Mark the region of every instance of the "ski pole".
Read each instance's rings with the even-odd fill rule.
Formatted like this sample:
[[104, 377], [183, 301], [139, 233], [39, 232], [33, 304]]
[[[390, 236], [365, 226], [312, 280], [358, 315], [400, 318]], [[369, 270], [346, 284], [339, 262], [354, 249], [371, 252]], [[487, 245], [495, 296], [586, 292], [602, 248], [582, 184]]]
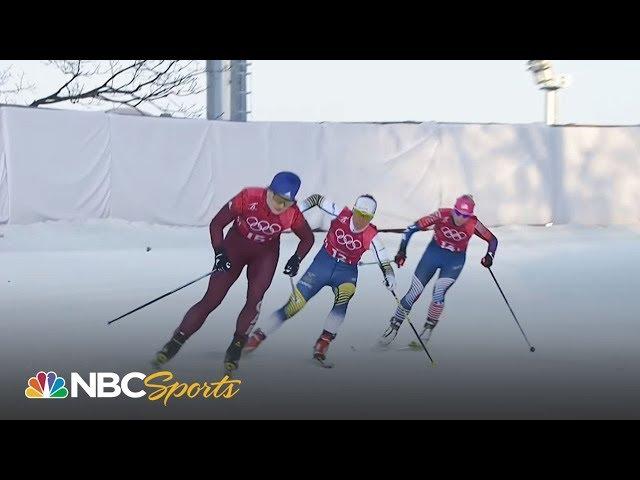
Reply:
[[[402, 233], [406, 230], [406, 226], [405, 228], [382, 228], [377, 230], [378, 232], [383, 233]], [[315, 228], [312, 232], [321, 233], [328, 232], [329, 230], [322, 228]], [[294, 232], [288, 231], [284, 232], [287, 233], [292, 233]]]
[[[415, 334], [423, 348], [427, 356], [431, 362], [432, 366], [435, 366], [435, 362], [429, 353], [426, 347], [417, 331], [414, 326], [408, 314], [407, 313], [406, 318], [408, 322]], [[377, 262], [382, 271], [384, 276], [385, 269], [382, 262], [376, 251]], [[399, 306], [401, 305], [396, 293], [395, 294], [395, 290], [391, 290], [391, 292], [396, 301]]]
[[207, 273], [188, 283], [177, 288], [154, 299], [114, 319], [107, 322], [107, 325], [109, 325], [137, 311], [162, 299], [202, 279], [211, 275], [218, 270], [214, 270]]
[[[425, 345], [410, 319], [409, 315], [407, 314], [405, 318], [408, 322], [423, 348], [426, 354], [431, 362], [432, 366], [435, 366], [435, 362], [429, 353]], [[391, 291], [398, 305], [401, 305], [399, 300], [394, 290]]]
[[358, 262], [358, 266], [376, 265], [379, 265], [379, 262], [375, 261], [366, 262], [360, 261]]
[[508, 307], [513, 317], [523, 336], [530, 349], [531, 352], [535, 352], [535, 347], [531, 345], [513, 310], [510, 305], [497, 280], [495, 276], [490, 267], [488, 269], [493, 279]]

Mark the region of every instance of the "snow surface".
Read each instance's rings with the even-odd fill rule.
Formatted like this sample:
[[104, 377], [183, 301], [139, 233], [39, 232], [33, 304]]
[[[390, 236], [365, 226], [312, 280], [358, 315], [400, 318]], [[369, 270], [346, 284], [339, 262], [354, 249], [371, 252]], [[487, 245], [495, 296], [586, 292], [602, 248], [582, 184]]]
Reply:
[[[486, 246], [478, 237], [471, 241], [464, 273], [448, 293], [445, 311], [429, 345], [438, 367], [429, 367], [422, 352], [376, 351], [371, 349], [395, 308], [395, 301], [382, 285], [378, 267], [361, 266], [358, 289], [345, 322], [329, 352], [335, 369], [320, 369], [310, 361], [311, 349], [332, 303], [332, 293], [326, 288], [250, 357], [243, 358], [237, 377], [243, 381], [239, 392], [233, 400], [172, 399], [167, 407], [144, 399], [68, 399], [56, 401], [32, 401], [23, 397], [27, 379], [39, 370], [54, 370], [68, 381], [70, 372], [113, 371], [123, 374], [132, 371], [152, 373], [148, 361], [167, 340], [187, 309], [205, 293], [205, 279], [108, 327], [105, 322], [209, 271], [213, 259], [207, 228], [168, 227], [112, 220], [0, 225], [0, 355], [4, 393], [0, 408], [1, 418], [593, 418], [640, 418], [640, 344], [640, 285], [637, 274], [640, 263], [640, 227], [504, 227], [493, 229], [500, 241], [493, 270], [537, 352], [531, 354], [488, 272], [478, 264]], [[218, 381], [222, 375], [221, 362], [245, 297], [246, 281], [242, 276], [225, 300], [168, 367], [180, 381]], [[423, 233], [413, 236], [406, 267], [398, 272], [400, 295], [409, 287], [411, 275], [432, 233]], [[288, 277], [278, 272], [263, 302], [262, 317], [284, 304], [290, 292]], [[422, 325], [430, 297], [430, 286], [411, 312], [416, 326]], [[295, 248], [297, 238], [285, 234], [282, 241], [279, 272]], [[319, 233], [313, 250], [300, 267], [303, 273], [320, 247], [323, 235]], [[413, 333], [405, 324], [396, 341], [399, 347], [412, 339]], [[401, 237], [386, 233], [383, 240], [394, 252]]]

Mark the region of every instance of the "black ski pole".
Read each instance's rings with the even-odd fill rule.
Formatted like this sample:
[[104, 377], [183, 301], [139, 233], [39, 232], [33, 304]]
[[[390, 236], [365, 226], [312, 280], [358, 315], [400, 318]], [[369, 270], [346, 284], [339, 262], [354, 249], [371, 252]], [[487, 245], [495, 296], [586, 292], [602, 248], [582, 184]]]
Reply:
[[[414, 332], [426, 354], [431, 362], [434, 367], [435, 363], [433, 359], [429, 353], [425, 345], [410, 319], [409, 315], [405, 317]], [[396, 301], [400, 306], [400, 302], [395, 292], [395, 291], [392, 290], [391, 292], [396, 300]]]
[[154, 299], [114, 319], [107, 322], [107, 325], [109, 325], [137, 311], [162, 299], [202, 279], [211, 275], [218, 270], [214, 270], [207, 273], [188, 283], [177, 288]]
[[370, 261], [366, 262], [360, 261], [358, 262], [358, 266], [376, 265], [379, 265], [379, 262], [377, 261]]
[[510, 305], [497, 280], [495, 276], [490, 267], [488, 269], [493, 279], [508, 307], [513, 317], [523, 336], [530, 349], [531, 352], [535, 352], [535, 347], [531, 345], [513, 310]]

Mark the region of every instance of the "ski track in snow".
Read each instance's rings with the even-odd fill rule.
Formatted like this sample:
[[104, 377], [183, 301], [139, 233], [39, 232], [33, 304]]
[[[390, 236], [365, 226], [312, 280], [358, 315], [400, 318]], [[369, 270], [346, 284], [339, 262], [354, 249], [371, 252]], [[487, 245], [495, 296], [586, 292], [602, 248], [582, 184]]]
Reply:
[[[303, 310], [250, 356], [243, 358], [235, 377], [243, 381], [237, 396], [229, 400], [172, 398], [167, 407], [144, 399], [71, 399], [43, 402], [25, 399], [26, 380], [40, 370], [54, 370], [68, 381], [70, 372], [111, 371], [152, 373], [148, 362], [169, 337], [188, 308], [204, 294], [206, 279], [108, 326], [105, 322], [207, 272], [214, 263], [207, 228], [167, 227], [111, 220], [0, 226], [0, 354], [5, 392], [0, 411], [1, 418], [563, 418], [640, 418], [640, 384], [637, 373], [640, 366], [640, 292], [637, 272], [640, 265], [640, 227], [502, 227], [492, 229], [500, 241], [493, 270], [536, 351], [531, 354], [489, 274], [479, 263], [487, 245], [477, 237], [471, 241], [464, 271], [447, 296], [445, 312], [428, 346], [438, 365], [431, 368], [423, 352], [377, 351], [372, 348], [395, 308], [395, 300], [385, 288], [377, 266], [361, 266], [358, 288], [342, 327], [328, 354], [333, 369], [318, 368], [310, 359], [313, 344], [320, 333], [334, 296], [326, 287]], [[168, 367], [180, 381], [218, 381], [222, 375], [222, 359], [244, 300], [246, 280], [243, 274], [225, 300]], [[290, 292], [289, 278], [280, 273], [298, 242], [293, 235], [283, 235], [278, 271], [263, 301], [261, 318], [286, 302]], [[405, 268], [398, 271], [398, 295], [404, 295], [416, 264], [433, 233], [413, 235]], [[410, 314], [417, 328], [423, 324], [431, 294], [433, 279]], [[402, 326], [395, 347], [405, 346], [414, 337], [409, 325]], [[315, 246], [300, 268], [299, 279], [322, 244], [323, 234], [317, 233]], [[401, 238], [396, 234], [382, 234], [388, 249], [394, 253]], [[362, 260], [373, 260], [369, 252]]]

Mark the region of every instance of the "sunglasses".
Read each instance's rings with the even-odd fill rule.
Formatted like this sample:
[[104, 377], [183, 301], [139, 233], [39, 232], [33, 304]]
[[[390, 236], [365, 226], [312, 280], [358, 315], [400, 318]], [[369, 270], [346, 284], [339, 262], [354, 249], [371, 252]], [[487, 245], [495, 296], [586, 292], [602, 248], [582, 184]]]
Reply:
[[361, 216], [367, 220], [371, 220], [373, 219], [374, 215], [363, 211], [356, 208], [353, 208], [353, 212], [356, 213]]
[[457, 213], [455, 214], [464, 218], [469, 218], [473, 215], [471, 214], [467, 214], [462, 212], [457, 209], [454, 208], [454, 212]]

